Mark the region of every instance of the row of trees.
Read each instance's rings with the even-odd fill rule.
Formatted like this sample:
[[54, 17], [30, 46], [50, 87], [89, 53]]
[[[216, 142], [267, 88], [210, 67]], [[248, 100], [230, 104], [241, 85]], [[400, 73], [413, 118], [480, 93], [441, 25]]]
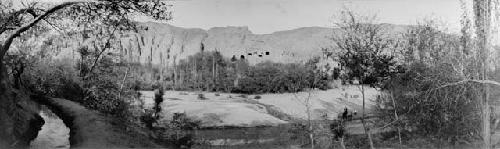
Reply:
[[313, 88], [328, 89], [328, 78], [325, 73], [320, 72], [316, 65], [320, 61], [316, 58], [304, 64], [296, 63], [291, 63], [287, 64], [270, 62], [264, 62], [251, 66], [244, 60], [232, 60], [225, 58], [218, 52], [201, 52], [182, 60], [175, 66], [172, 80], [174, 89], [187, 90], [198, 90], [213, 91], [234, 92], [251, 94], [256, 93], [272, 93], [297, 92], [307, 88]]

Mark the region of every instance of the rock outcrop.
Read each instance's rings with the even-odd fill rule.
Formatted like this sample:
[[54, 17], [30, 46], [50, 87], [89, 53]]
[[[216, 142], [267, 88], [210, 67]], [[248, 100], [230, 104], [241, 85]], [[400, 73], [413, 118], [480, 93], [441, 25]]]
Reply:
[[212, 28], [207, 31], [200, 29], [189, 29], [176, 27], [166, 24], [149, 22], [140, 24], [142, 29], [140, 32], [127, 34], [122, 38], [120, 46], [120, 53], [126, 56], [128, 60], [136, 63], [149, 64], [160, 64], [163, 66], [171, 66], [176, 62], [198, 52], [205, 51], [219, 51], [224, 56], [229, 58], [233, 56], [240, 58], [244, 57], [252, 64], [268, 60], [276, 62], [298, 62], [305, 61], [314, 56], [321, 55], [322, 48], [330, 48], [334, 46], [330, 38], [333, 34], [334, 30], [332, 28], [314, 27], [306, 27], [293, 30], [276, 32], [271, 34], [254, 34], [246, 27], [216, 27]]
[[[138, 24], [141, 29], [138, 33], [126, 33], [121, 39], [118, 47], [120, 54], [124, 55], [130, 62], [146, 64], [160, 65], [167, 68], [174, 65], [174, 63], [198, 52], [205, 51], [219, 51], [224, 56], [230, 58], [234, 56], [237, 58], [244, 58], [252, 64], [269, 60], [270, 61], [287, 63], [294, 62], [304, 62], [315, 56], [322, 56], [322, 49], [336, 49], [335, 43], [331, 39], [341, 33], [338, 29], [323, 27], [305, 27], [292, 30], [280, 31], [269, 34], [254, 34], [246, 27], [215, 27], [208, 30], [193, 28], [182, 28], [163, 23], [144, 22]], [[387, 31], [387, 36], [396, 37], [407, 30], [410, 26], [395, 25], [389, 24], [381, 24], [381, 27]]]

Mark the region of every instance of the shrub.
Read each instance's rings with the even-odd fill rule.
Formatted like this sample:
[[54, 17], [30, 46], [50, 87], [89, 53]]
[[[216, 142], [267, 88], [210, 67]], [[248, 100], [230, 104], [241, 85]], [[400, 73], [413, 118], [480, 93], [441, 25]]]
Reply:
[[203, 95], [205, 94], [198, 94], [198, 99], [201, 100], [206, 100], [207, 98]]
[[182, 133], [178, 132], [174, 133], [164, 132], [162, 135], [162, 137], [161, 142], [165, 142], [168, 146], [172, 145], [176, 148], [182, 148], [180, 149], [186, 148], [190, 148], [194, 145], [196, 144], [195, 139], [195, 135], [194, 135], [190, 133]]
[[249, 97], [247, 95], [243, 94], [239, 95], [237, 97], [245, 98]]
[[183, 130], [192, 130], [199, 129], [201, 125], [201, 121], [192, 119], [187, 117], [188, 116], [184, 113], [174, 113], [173, 118], [172, 116], [172, 121], [170, 122], [170, 126], [171, 128], [175, 128]]
[[[384, 85], [388, 93], [377, 101], [379, 114], [385, 115], [383, 124], [394, 121], [394, 110], [399, 113], [405, 113], [405, 116], [400, 119], [401, 123], [397, 123], [394, 127], [400, 127], [411, 133], [416, 133], [420, 135], [433, 137], [445, 140], [456, 141], [458, 138], [467, 140], [478, 137], [480, 121], [479, 103], [475, 99], [480, 88], [480, 84], [466, 83], [439, 88], [444, 84], [448, 84], [459, 81], [457, 76], [453, 73], [454, 69], [448, 65], [428, 66], [424, 64], [416, 63], [411, 65], [409, 69], [405, 73], [394, 76]], [[396, 108], [393, 107], [392, 98], [395, 102]]]
[[162, 89], [156, 89], [154, 95], [154, 97], [155, 103], [159, 103], [163, 102], [164, 98], [163, 100], [164, 90]]
[[153, 117], [154, 112], [149, 110], [148, 110], [140, 116], [140, 121], [144, 124], [145, 124], [148, 129], [153, 129], [153, 122], [154, 124], [157, 120], [157, 119], [154, 115]]
[[346, 131], [345, 127], [344, 122], [343, 122], [339, 120], [334, 120], [330, 125], [330, 130], [334, 136], [335, 140], [337, 140], [346, 136]]
[[[290, 64], [276, 63], [268, 61], [256, 64], [255, 66], [250, 66], [245, 60], [237, 60], [229, 62], [221, 57], [220, 53], [198, 53], [180, 61], [178, 66], [178, 80], [175, 86], [176, 89], [185, 90], [220, 91], [248, 94], [269, 93], [297, 92], [307, 88], [319, 88], [323, 90], [328, 89], [328, 75], [319, 71], [315, 64], [308, 64], [296, 63]], [[194, 69], [203, 76], [210, 76], [207, 78], [195, 77], [195, 75], [190, 75]], [[217, 76], [213, 76], [214, 72], [214, 60], [217, 67]], [[202, 64], [206, 66], [193, 67], [192, 63]], [[237, 86], [233, 83], [237, 81]]]
[[261, 96], [259, 95], [257, 95], [253, 98], [256, 99], [261, 99]]
[[132, 88], [135, 92], [136, 91], [142, 90], [142, 82], [139, 80], [135, 80], [132, 84]]

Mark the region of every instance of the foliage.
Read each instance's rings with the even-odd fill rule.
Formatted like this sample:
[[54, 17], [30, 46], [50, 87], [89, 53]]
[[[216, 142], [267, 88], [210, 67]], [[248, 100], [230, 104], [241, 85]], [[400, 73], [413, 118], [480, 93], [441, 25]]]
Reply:
[[174, 76], [174, 84], [176, 89], [195, 90], [220, 91], [229, 91], [233, 83], [231, 79], [235, 77], [232, 72], [228, 68], [230, 64], [229, 60], [223, 58], [219, 52], [201, 52], [194, 55], [190, 56], [186, 59], [180, 60], [175, 69], [176, 69]]
[[201, 100], [207, 100], [207, 98], [203, 95], [205, 94], [198, 94], [198, 99]]
[[[393, 75], [382, 87], [386, 94], [378, 100], [378, 110], [383, 117], [383, 124], [394, 122], [390, 127], [396, 128], [397, 127], [402, 128], [404, 132], [434, 138], [449, 143], [457, 143], [470, 142], [480, 138], [480, 131], [478, 126], [481, 124], [480, 103], [477, 97], [481, 96], [482, 88], [480, 84], [471, 82], [461, 82], [470, 78], [476, 78], [479, 71], [477, 61], [473, 55], [473, 47], [474, 41], [467, 37], [469, 35], [465, 33], [459, 38], [444, 34], [431, 24], [417, 26], [409, 30], [404, 36], [404, 46], [407, 51], [403, 51], [406, 69], [403, 73]], [[394, 115], [394, 111], [401, 114], [399, 121], [395, 121]]]
[[189, 119], [185, 113], [174, 113], [174, 114], [171, 121], [169, 126], [172, 128], [174, 128], [184, 130], [192, 130], [199, 129], [201, 125], [201, 121], [199, 120], [194, 120], [190, 118]]
[[311, 61], [305, 64], [294, 63], [290, 64], [274, 63], [268, 61], [256, 64], [255, 66], [249, 66], [247, 62], [240, 60], [232, 62], [224, 58], [217, 52], [202, 52], [189, 57], [185, 60], [180, 60], [179, 64], [176, 66], [177, 72], [175, 84], [177, 89], [192, 90], [220, 91], [250, 94], [259, 93], [298, 92], [305, 88], [313, 88], [328, 89], [328, 79], [326, 75], [318, 71], [316, 67], [316, 62]]
[[326, 76], [320, 74], [311, 67], [301, 64], [286, 64], [267, 62], [263, 62], [249, 68], [249, 70], [241, 80], [241, 86], [232, 91], [236, 92], [252, 94], [255, 93], [273, 93], [296, 92], [301, 91], [307, 88], [315, 88], [326, 89], [328, 88]]
[[[34, 93], [47, 96], [63, 98], [82, 103], [86, 107], [110, 114], [125, 114], [128, 105], [127, 102], [133, 93], [127, 88], [122, 92], [121, 100], [119, 97], [120, 88], [118, 82], [121, 82], [124, 72], [123, 65], [112, 61], [112, 57], [107, 56], [103, 56], [98, 63], [99, 65], [93, 73], [84, 72], [89, 68], [90, 62], [86, 61], [85, 56], [82, 56], [82, 60], [77, 63], [77, 67], [74, 66], [74, 62], [70, 59], [55, 60], [49, 59], [40, 59], [33, 66], [29, 68], [23, 76], [24, 87]], [[87, 73], [89, 74], [85, 78], [81, 75]]]
[[374, 85], [385, 79], [394, 71], [396, 63], [394, 60], [394, 55], [391, 55], [387, 52], [392, 52], [396, 47], [395, 40], [389, 38], [382, 25], [371, 22], [373, 18], [357, 16], [354, 12], [346, 10], [348, 11], [342, 11], [342, 16], [336, 25], [340, 28], [339, 32], [336, 37], [333, 38], [337, 46], [341, 51], [338, 57], [339, 57], [341, 65], [345, 68], [345, 74], [344, 79], [350, 80], [359, 79], [364, 84]]
[[150, 129], [151, 131], [153, 128], [153, 123], [157, 122], [158, 118], [154, 116], [154, 111], [148, 110], [147, 111], [143, 113], [140, 117], [140, 121], [144, 124], [145, 124], [146, 128]]
[[182, 148], [180, 149], [190, 148], [198, 143], [195, 140], [195, 135], [190, 133], [164, 133], [162, 136], [161, 142], [164, 142], [169, 145], [173, 145], [176, 148]]
[[161, 105], [160, 107], [161, 102], [163, 102], [164, 89], [162, 87], [158, 87], [160, 88], [156, 89], [154, 96], [154, 103], [155, 101], [154, 109], [157, 116], [161, 111]]
[[[444, 84], [448, 84], [460, 81], [458, 77], [453, 76], [452, 68], [444, 66], [431, 67], [416, 63], [406, 73], [395, 76], [386, 85], [390, 86], [388, 91], [395, 97], [385, 96], [382, 103], [384, 108], [380, 109], [383, 115], [392, 115], [394, 109], [399, 113], [404, 113], [403, 118], [396, 125], [411, 132], [427, 136], [433, 136], [447, 140], [453, 141], [457, 141], [473, 139], [477, 137], [479, 131], [477, 126], [480, 124], [480, 116], [478, 110], [478, 102], [474, 101], [478, 91], [479, 84], [468, 83], [461, 85], [439, 88]], [[391, 116], [387, 116], [387, 122], [396, 120]], [[391, 98], [395, 99], [396, 108], [394, 108]]]
[[36, 94], [75, 100], [76, 101], [81, 101], [83, 98], [84, 90], [81, 82], [78, 78], [78, 74], [76, 70], [72, 67], [69, 59], [64, 59], [62, 60], [45, 63], [40, 62], [35, 64], [27, 70], [23, 75], [23, 84], [26, 89]]
[[194, 135], [192, 131], [186, 131], [189, 130], [194, 130], [199, 129], [201, 125], [201, 121], [192, 119], [188, 117], [185, 113], [174, 113], [173, 117], [169, 124], [167, 124], [166, 128], [163, 128], [158, 131], [154, 131], [161, 137], [158, 140], [165, 143], [170, 146], [172, 145], [176, 148], [190, 148], [197, 143], [195, 137], [195, 133]]
[[[113, 60], [113, 56], [108, 54], [104, 55], [100, 55], [101, 51], [95, 51], [85, 47], [81, 47], [79, 51], [81, 58], [76, 67], [79, 72], [79, 75], [82, 82], [85, 90], [83, 100], [79, 101], [87, 107], [98, 110], [105, 113], [113, 114], [117, 114], [126, 110], [125, 108], [127, 104], [126, 100], [119, 98], [119, 92], [121, 92], [119, 84], [116, 82], [121, 82], [121, 79], [125, 73], [124, 65]], [[95, 58], [99, 58], [98, 60]]]
[[344, 121], [340, 120], [334, 120], [330, 125], [330, 130], [333, 135], [335, 140], [337, 140], [346, 136], [346, 130]]
[[[20, 37], [24, 40], [38, 38], [49, 28], [56, 28], [62, 36], [82, 41], [83, 48], [78, 47], [81, 57], [76, 69], [70, 69], [74, 63], [57, 64], [52, 62], [52, 54], [47, 58], [36, 59], [32, 57], [26, 60], [34, 60], [40, 64], [34, 64], [41, 67], [33, 67], [24, 75], [25, 87], [36, 93], [54, 97], [61, 97], [80, 102], [89, 108], [95, 109], [105, 113], [122, 115], [127, 113], [127, 96], [131, 95], [127, 88], [124, 92], [117, 82], [122, 82], [116, 78], [121, 78], [123, 73], [119, 66], [120, 62], [116, 62], [107, 51], [115, 43], [120, 31], [137, 30], [136, 23], [129, 18], [138, 15], [148, 16], [158, 20], [167, 20], [171, 19], [169, 7], [165, 2], [155, 1], [143, 1], [127, 0], [121, 1], [104, 0], [100, 1], [77, 1], [49, 4], [34, 2], [22, 3], [21, 8], [12, 7], [12, 1], [0, 2], [0, 36], [6, 37], [0, 44], [0, 70], [4, 73], [4, 55], [11, 50], [11, 46], [21, 46], [25, 43], [17, 43], [15, 39]], [[25, 68], [26, 61], [22, 59], [14, 59], [15, 65], [10, 65], [15, 79], [16, 88], [19, 87], [20, 77]], [[51, 40], [43, 41], [43, 47], [28, 48], [32, 50], [38, 49], [47, 50], [60, 50], [63, 42], [68, 49], [68, 41], [62, 42], [55, 42]], [[4, 82], [6, 78], [0, 75], [0, 82]], [[53, 64], [66, 67], [52, 68]]]
[[248, 98], [248, 95], [244, 94], [240, 94], [242, 95], [237, 95], [237, 97], [246, 98]]

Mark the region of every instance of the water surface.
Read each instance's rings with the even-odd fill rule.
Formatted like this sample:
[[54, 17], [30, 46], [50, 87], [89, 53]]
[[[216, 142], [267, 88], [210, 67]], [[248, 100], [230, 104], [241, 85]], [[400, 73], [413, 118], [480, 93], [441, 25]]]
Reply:
[[69, 149], [70, 147], [69, 138], [69, 134], [70, 130], [57, 115], [53, 113], [50, 109], [45, 106], [41, 106], [41, 109], [39, 113], [42, 118], [43, 118], [45, 122], [38, 134], [38, 135], [30, 144], [30, 149]]

